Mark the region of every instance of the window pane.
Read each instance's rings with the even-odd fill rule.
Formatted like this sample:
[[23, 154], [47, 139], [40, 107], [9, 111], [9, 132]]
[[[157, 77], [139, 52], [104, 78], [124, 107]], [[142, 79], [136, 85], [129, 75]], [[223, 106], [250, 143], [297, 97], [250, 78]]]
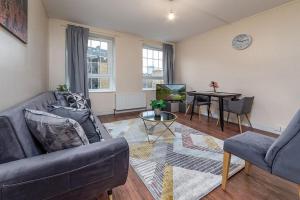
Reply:
[[156, 88], [156, 84], [163, 84], [163, 79], [154, 79], [146, 77], [144, 77], [143, 82], [143, 87], [146, 88]]
[[153, 50], [148, 49], [148, 58], [153, 58]]
[[112, 67], [113, 63], [113, 55], [112, 41], [102, 38], [98, 38], [96, 39], [89, 39], [88, 44], [87, 62], [89, 83], [89, 89], [97, 90], [98, 89], [112, 89], [113, 71]]
[[100, 47], [100, 41], [94, 40], [88, 40], [88, 46], [92, 48]]
[[154, 59], [158, 59], [159, 57], [159, 52], [158, 51], [154, 51]]
[[153, 66], [148, 66], [147, 69], [148, 75], [151, 75], [151, 77], [154, 69]]
[[106, 78], [100, 78], [100, 89], [109, 89], [110, 87], [110, 78], [104, 77]]
[[103, 50], [107, 50], [108, 48], [108, 43], [106, 42], [101, 42], [101, 49]]
[[100, 49], [99, 52], [100, 50], [99, 55], [101, 57], [108, 57], [108, 53], [107, 50]]
[[154, 69], [158, 69], [159, 68], [159, 64], [158, 60], [154, 60], [153, 63]]
[[163, 60], [161, 59], [163, 59], [163, 54], [161, 50], [159, 53], [159, 59]]
[[152, 59], [148, 59], [148, 67], [153, 67], [153, 60]]
[[153, 70], [153, 72], [152, 76], [157, 77], [162, 77], [163, 75], [163, 71], [158, 69], [154, 69], [156, 70]]
[[[88, 66], [88, 72], [90, 75], [91, 72], [91, 67], [92, 69], [91, 64], [92, 63], [88, 63], [87, 68]], [[89, 83], [89, 85], [90, 85], [90, 84]]]
[[101, 57], [100, 72], [100, 74], [108, 74], [109, 73], [108, 60], [107, 58], [103, 57]]
[[163, 67], [162, 60], [159, 60], [159, 69], [163, 69]]
[[143, 61], [143, 67], [146, 67], [147, 65], [147, 59], [144, 58]]
[[100, 68], [100, 74], [109, 74], [109, 70], [108, 65], [107, 63], [101, 63]]
[[147, 56], [147, 49], [143, 49], [143, 57], [146, 58]]
[[155, 88], [157, 83], [163, 83], [163, 72], [162, 59], [163, 55], [162, 51], [145, 48], [143, 48], [143, 87], [146, 88]]
[[147, 74], [147, 67], [143, 67], [143, 74]]
[[98, 74], [99, 72], [99, 68], [98, 70], [99, 66], [99, 63], [97, 62], [93, 62], [92, 65], [92, 74]]
[[107, 63], [108, 62], [108, 58], [106, 57], [101, 57], [100, 59], [101, 63]]
[[92, 78], [91, 81], [91, 89], [99, 89], [99, 79], [97, 78]]

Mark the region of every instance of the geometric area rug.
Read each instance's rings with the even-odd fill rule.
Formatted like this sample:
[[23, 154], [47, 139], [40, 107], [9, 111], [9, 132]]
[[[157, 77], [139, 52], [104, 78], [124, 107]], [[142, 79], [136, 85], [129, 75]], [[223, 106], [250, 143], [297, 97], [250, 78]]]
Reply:
[[[221, 184], [221, 180], [223, 160], [223, 141], [191, 128], [176, 122], [169, 128], [174, 132], [175, 136], [169, 132], [165, 132], [154, 144], [149, 144], [143, 122], [140, 118], [113, 122], [104, 124], [106, 128], [110, 133], [113, 138], [123, 137], [128, 141], [130, 152], [130, 163], [133, 168], [150, 192], [155, 200], [199, 200]], [[231, 164], [229, 172], [230, 176], [234, 175], [244, 167], [244, 161], [232, 155]], [[162, 125], [158, 125], [152, 130], [150, 139], [155, 140], [165, 129]], [[150, 127], [151, 123], [147, 122]]]

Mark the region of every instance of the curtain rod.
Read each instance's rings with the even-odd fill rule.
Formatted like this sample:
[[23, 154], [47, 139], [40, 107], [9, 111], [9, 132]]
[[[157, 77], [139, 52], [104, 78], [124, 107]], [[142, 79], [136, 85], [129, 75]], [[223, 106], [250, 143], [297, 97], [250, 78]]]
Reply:
[[[89, 28], [89, 31], [89, 32], [93, 34], [97, 34], [110, 37], [120, 37], [120, 36], [116, 34], [106, 33], [108, 32], [95, 31], [92, 29], [91, 29], [88, 27], [84, 27], [83, 25], [84, 28]], [[66, 30], [67, 26], [68, 25], [61, 25], [62, 28], [63, 26]], [[79, 26], [81, 25], [76, 25], [76, 24], [74, 25]], [[75, 24], [70, 24], [73, 25]]]

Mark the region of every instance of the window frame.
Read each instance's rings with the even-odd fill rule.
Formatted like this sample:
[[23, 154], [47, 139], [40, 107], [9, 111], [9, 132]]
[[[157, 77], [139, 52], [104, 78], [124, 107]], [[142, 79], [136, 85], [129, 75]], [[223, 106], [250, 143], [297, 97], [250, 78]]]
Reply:
[[[101, 35], [90, 33], [89, 36], [88, 40], [93, 40], [101, 42], [107, 42], [108, 46], [107, 54], [108, 72], [110, 73], [106, 74], [93, 74], [88, 72], [90, 71], [87, 71], [88, 74], [88, 80], [91, 78], [110, 78], [110, 88], [100, 89], [90, 89], [90, 85], [89, 88], [89, 92], [91, 93], [95, 93], [100, 92], [98, 93], [109, 92], [114, 92], [115, 90], [115, 43], [114, 38], [109, 37]], [[88, 58], [88, 54], [87, 56], [87, 70], [88, 70], [89, 63]], [[111, 48], [111, 54], [109, 49], [109, 48]], [[90, 45], [86, 46], [89, 47], [89, 46]]]
[[[163, 51], [162, 47], [153, 46], [145, 44], [144, 43], [142, 50], [142, 70], [143, 72], [144, 64], [144, 59], [145, 59], [143, 51], [145, 50], [143, 49], [158, 51], [162, 52], [162, 59], [161, 57], [162, 65], [162, 73], [163, 71], [162, 81], [164, 81], [164, 76], [163, 59]], [[148, 77], [144, 76], [144, 74], [142, 71], [142, 77], [143, 83], [142, 87], [144, 91], [152, 91], [157, 89], [155, 87], [149, 88], [145, 88], [144, 85], [144, 80], [146, 79], [161, 80], [156, 78], [158, 77]], [[160, 60], [158, 56], [158, 59], [151, 58], [153, 59], [151, 60], [158, 60], [159, 63]], [[148, 57], [148, 56], [147, 54], [146, 60], [147, 59], [152, 59]]]

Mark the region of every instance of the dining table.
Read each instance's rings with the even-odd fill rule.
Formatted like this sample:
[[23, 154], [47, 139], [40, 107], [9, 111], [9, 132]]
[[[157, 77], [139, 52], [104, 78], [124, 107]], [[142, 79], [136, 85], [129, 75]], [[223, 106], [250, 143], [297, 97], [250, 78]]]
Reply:
[[205, 96], [209, 97], [209, 101], [211, 101], [212, 96], [213, 97], [218, 99], [219, 105], [219, 117], [221, 130], [224, 131], [224, 99], [227, 98], [236, 98], [242, 95], [238, 93], [223, 92], [205, 91], [190, 91], [192, 92], [187, 92], [188, 95], [194, 97], [191, 112], [190, 120], [192, 120], [194, 113], [194, 108], [196, 104], [197, 98], [197, 96]]

